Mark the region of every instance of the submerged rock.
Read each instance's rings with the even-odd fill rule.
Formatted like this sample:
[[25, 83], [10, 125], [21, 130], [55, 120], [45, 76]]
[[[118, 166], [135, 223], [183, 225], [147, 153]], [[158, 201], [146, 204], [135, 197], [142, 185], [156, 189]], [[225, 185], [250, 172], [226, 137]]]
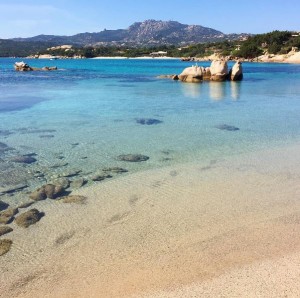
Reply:
[[28, 211], [19, 215], [20, 216], [16, 217], [15, 221], [17, 225], [22, 227], [24, 228], [28, 228], [29, 226], [34, 224], [38, 222], [44, 215], [44, 213], [40, 212], [36, 209], [32, 209]]
[[136, 118], [136, 123], [143, 125], [154, 125], [162, 123], [163, 121], [157, 119], [149, 118], [138, 118], [137, 120]]
[[141, 154], [128, 154], [124, 155], [119, 155], [117, 158], [118, 160], [130, 162], [139, 162], [146, 161], [150, 158], [149, 157]]
[[4, 152], [13, 149], [11, 148], [6, 144], [2, 142], [0, 142], [0, 154]]
[[223, 124], [222, 125], [218, 125], [215, 127], [221, 130], [232, 131], [238, 131], [239, 129], [240, 128], [231, 125]]
[[68, 196], [62, 197], [59, 201], [63, 203], [69, 203], [84, 204], [86, 203], [87, 197], [79, 195], [70, 195]]
[[10, 227], [6, 226], [0, 226], [0, 236], [1, 236], [8, 233], [12, 232], [14, 230]]
[[10, 194], [18, 191], [23, 190], [23, 189], [28, 187], [28, 185], [24, 184], [18, 184], [18, 185], [6, 187], [0, 187], [0, 194]]
[[13, 242], [12, 241], [12, 240], [7, 239], [3, 239], [1, 240], [0, 241], [0, 256], [4, 255], [5, 254], [9, 251], [11, 247]]
[[59, 185], [50, 184], [46, 184], [32, 193], [31, 193], [29, 197], [33, 200], [37, 201], [46, 199], [47, 198], [54, 199], [58, 197], [63, 195], [65, 190], [63, 186]]
[[81, 187], [85, 184], [86, 184], [87, 181], [83, 178], [79, 178], [71, 182], [70, 187], [73, 189], [77, 189]]
[[108, 167], [110, 168], [105, 168], [101, 170], [104, 172], [116, 173], [118, 174], [128, 172], [128, 170], [120, 167]]
[[0, 211], [7, 209], [9, 206], [10, 205], [0, 200]]
[[12, 220], [13, 222], [14, 217], [18, 212], [18, 208], [9, 208], [4, 211], [0, 212], [0, 224], [7, 224], [11, 222]]
[[20, 156], [16, 156], [11, 158], [12, 163], [13, 162], [20, 163], [30, 164], [33, 163], [37, 161], [34, 157], [27, 155], [22, 155]]
[[22, 204], [18, 205], [17, 209], [18, 208], [24, 209], [29, 207], [35, 203], [32, 201], [27, 202], [21, 203]]
[[96, 181], [102, 181], [109, 178], [112, 178], [112, 176], [108, 174], [98, 174], [94, 175], [92, 178], [91, 176], [91, 180]]
[[56, 185], [63, 187], [65, 189], [67, 189], [70, 185], [70, 180], [68, 178], [62, 177], [63, 178], [58, 178], [52, 181], [54, 182], [50, 183]]

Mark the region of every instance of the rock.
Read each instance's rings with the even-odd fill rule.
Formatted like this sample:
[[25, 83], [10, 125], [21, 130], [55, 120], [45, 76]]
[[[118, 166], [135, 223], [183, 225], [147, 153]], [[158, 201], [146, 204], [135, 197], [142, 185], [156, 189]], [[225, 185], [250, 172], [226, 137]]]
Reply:
[[11, 150], [13, 149], [6, 144], [2, 142], [0, 142], [0, 154], [1, 154], [7, 151]]
[[92, 178], [91, 176], [91, 180], [96, 181], [102, 181], [108, 178], [112, 178], [112, 176], [108, 174], [98, 174], [94, 175]]
[[10, 249], [12, 245], [12, 241], [8, 239], [3, 239], [1, 240], [0, 241], [0, 256], [1, 256], [7, 253]]
[[230, 77], [231, 80], [234, 81], [239, 81], [243, 79], [243, 74], [242, 63], [239, 61], [237, 61], [232, 68], [229, 73]]
[[64, 177], [56, 179], [51, 183], [55, 185], [59, 185], [61, 186], [65, 189], [67, 189], [70, 185], [70, 180], [67, 178]]
[[64, 188], [60, 185], [47, 184], [43, 186], [45, 194], [46, 194], [47, 198], [54, 199], [60, 196], [64, 193]]
[[197, 66], [192, 66], [184, 69], [182, 73], [177, 78], [183, 82], [198, 83], [202, 81], [203, 79], [203, 67], [200, 67], [196, 65]]
[[210, 67], [211, 76], [211, 80], [214, 81], [223, 81], [227, 80], [228, 76], [228, 66], [226, 61], [222, 60], [213, 60]]
[[172, 78], [172, 80], [177, 80], [175, 81], [179, 80], [179, 79], [178, 75], [173, 75]]
[[54, 135], [41, 135], [38, 137], [45, 139], [54, 138]]
[[118, 160], [130, 162], [139, 162], [146, 161], [150, 158], [149, 157], [144, 155], [138, 154], [127, 154], [125, 155], [119, 155], [117, 158]]
[[118, 173], [116, 174], [128, 172], [128, 170], [123, 168], [117, 167], [111, 167], [110, 168], [106, 168], [102, 169], [103, 172]]
[[40, 212], [36, 209], [32, 209], [28, 211], [21, 214], [17, 217], [16, 216], [15, 223], [19, 226], [24, 228], [28, 228], [29, 226], [34, 224], [38, 222], [44, 215], [44, 213]]
[[41, 68], [31, 67], [27, 64], [22, 61], [23, 62], [16, 62], [14, 65], [15, 70], [18, 71], [48, 71], [57, 70], [57, 67], [50, 67], [46, 66]]
[[34, 157], [26, 155], [22, 155], [20, 156], [16, 156], [11, 158], [11, 160], [12, 162], [21, 163], [29, 164], [33, 163], [37, 161]]
[[155, 125], [161, 123], [162, 123], [162, 121], [157, 119], [149, 118], [138, 118], [137, 120], [136, 118], [136, 123], [144, 125]]
[[12, 134], [14, 133], [8, 130], [0, 130], [0, 136], [7, 136]]
[[32, 193], [31, 193], [29, 197], [33, 200], [37, 201], [42, 200], [47, 198], [54, 199], [64, 194], [65, 189], [60, 185], [48, 184], [46, 184]]
[[165, 79], [174, 79], [172, 78], [177, 75], [172, 74], [170, 75], [160, 75], [156, 78]]
[[87, 181], [83, 178], [79, 178], [71, 182], [70, 187], [73, 189], [77, 189], [83, 186]]
[[87, 197], [78, 195], [70, 195], [68, 196], [62, 197], [59, 201], [63, 203], [69, 203], [84, 204], [86, 203]]
[[210, 67], [206, 67], [205, 69], [204, 67], [203, 74], [203, 80], [210, 80], [211, 76], [211, 74]]
[[72, 177], [76, 176], [82, 172], [82, 170], [71, 170], [71, 171], [60, 174], [60, 177]]
[[48, 71], [57, 70], [57, 67], [56, 66], [52, 67], [44, 66], [46, 67], [42, 67], [41, 70]]
[[7, 224], [11, 222], [12, 220], [13, 222], [14, 214], [15, 216], [18, 212], [18, 208], [9, 208], [4, 211], [0, 212], [0, 224]]
[[27, 202], [21, 203], [20, 206], [19, 204], [17, 208], [21, 208], [22, 209], [30, 207], [33, 203], [34, 205], [34, 202], [32, 201]]
[[44, 190], [44, 188], [40, 188], [36, 190], [29, 195], [30, 199], [35, 200], [33, 201], [38, 201], [43, 200], [47, 198], [47, 196]]
[[34, 69], [29, 66], [29, 65], [22, 61], [23, 62], [15, 62], [14, 67], [16, 71], [31, 71]]
[[50, 168], [57, 168], [64, 167], [68, 165], [68, 162], [64, 162], [60, 163], [57, 163], [50, 166]]
[[0, 200], [0, 211], [7, 209], [9, 206], [10, 205]]
[[28, 185], [24, 184], [18, 184], [18, 185], [6, 187], [0, 187], [0, 194], [10, 194], [18, 191], [23, 190], [23, 189], [28, 187]]
[[215, 127], [221, 130], [232, 131], [237, 131], [240, 129], [237, 127], [225, 124], [221, 124], [223, 125], [218, 125]]
[[8, 233], [12, 232], [14, 230], [10, 227], [6, 226], [0, 226], [0, 236], [1, 236]]

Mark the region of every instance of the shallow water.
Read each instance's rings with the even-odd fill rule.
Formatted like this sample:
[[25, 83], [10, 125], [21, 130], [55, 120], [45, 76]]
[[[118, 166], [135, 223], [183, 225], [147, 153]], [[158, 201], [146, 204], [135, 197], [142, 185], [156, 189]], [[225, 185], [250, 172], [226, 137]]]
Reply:
[[[0, 151], [0, 187], [26, 182], [31, 189], [69, 171], [82, 170], [80, 175], [87, 177], [107, 166], [122, 166], [131, 172], [196, 160], [205, 164], [234, 155], [300, 141], [300, 65], [244, 63], [244, 80], [240, 82], [204, 82], [200, 84], [190, 84], [155, 78], [161, 74], [179, 73], [192, 64], [174, 60], [25, 60], [29, 65], [37, 67], [57, 65], [59, 71], [22, 73], [13, 71], [13, 64], [21, 59], [0, 59], [0, 142], [4, 143], [15, 150]], [[147, 162], [131, 163], [116, 160], [119, 154], [139, 153], [151, 157]], [[34, 153], [37, 162], [29, 165], [15, 164], [10, 160], [13, 156]], [[153, 118], [163, 122], [154, 125], [141, 125], [135, 121], [139, 118]], [[231, 131], [217, 128], [226, 124], [240, 129]], [[199, 64], [208, 67], [208, 62]]]

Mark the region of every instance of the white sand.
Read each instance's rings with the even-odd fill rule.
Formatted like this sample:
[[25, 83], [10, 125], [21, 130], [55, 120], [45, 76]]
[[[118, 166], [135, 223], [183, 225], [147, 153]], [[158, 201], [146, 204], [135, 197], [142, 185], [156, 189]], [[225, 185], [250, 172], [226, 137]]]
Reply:
[[300, 183], [300, 145], [289, 147], [204, 164], [191, 164], [133, 174], [83, 189], [77, 193], [88, 196], [88, 203], [84, 205], [67, 205], [49, 200], [34, 205], [47, 214], [40, 222], [25, 230], [16, 227], [14, 232], [5, 237], [14, 241], [11, 251], [0, 258], [0, 297], [239, 297], [299, 297], [300, 293]]

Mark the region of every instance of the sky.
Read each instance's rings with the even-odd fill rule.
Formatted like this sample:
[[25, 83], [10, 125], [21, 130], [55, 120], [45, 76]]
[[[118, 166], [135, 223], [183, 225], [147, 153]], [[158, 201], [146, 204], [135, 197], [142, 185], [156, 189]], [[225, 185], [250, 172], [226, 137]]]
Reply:
[[200, 25], [218, 30], [227, 33], [263, 33], [275, 30], [290, 30], [300, 31], [300, 0], [197, 0], [189, 0], [185, 2], [181, 0], [87, 0], [54, 0], [50, 1], [40, 0], [0, 0], [0, 38], [27, 37], [35, 36], [40, 34], [69, 35], [86, 32], [98, 32], [104, 29], [124, 29], [129, 27], [132, 23], [149, 19], [162, 20], [167, 21], [171, 20], [190, 25]]

